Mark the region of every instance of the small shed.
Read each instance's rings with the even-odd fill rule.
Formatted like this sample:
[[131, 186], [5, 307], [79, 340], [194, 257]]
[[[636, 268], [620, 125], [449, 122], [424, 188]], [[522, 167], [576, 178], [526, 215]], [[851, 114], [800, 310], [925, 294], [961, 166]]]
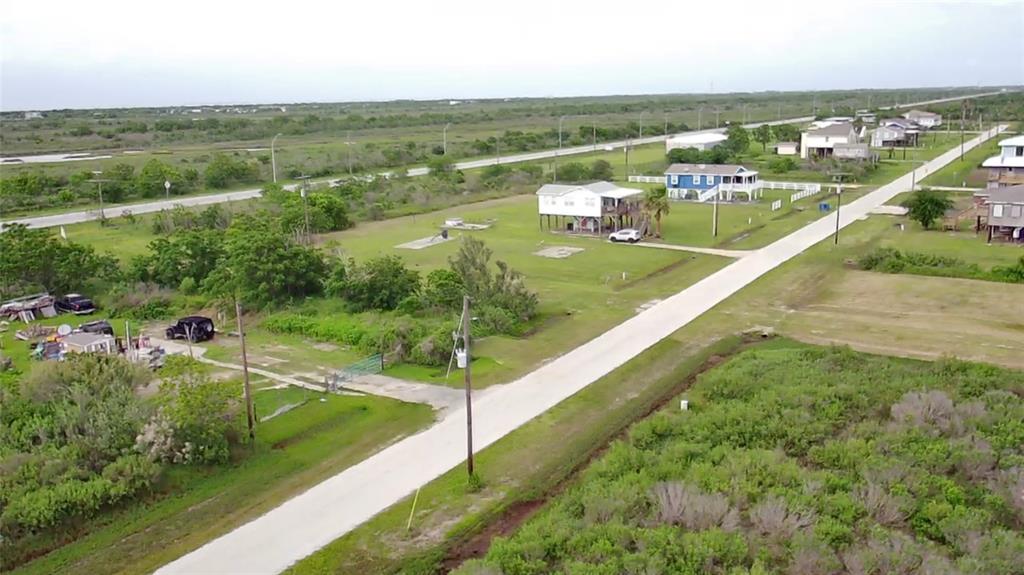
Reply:
[[798, 142], [778, 142], [775, 147], [776, 153], [778, 155], [782, 155], [787, 156], [792, 155], [796, 155], [799, 153], [798, 148]]
[[79, 332], [71, 334], [63, 338], [61, 342], [66, 352], [71, 353], [98, 353], [111, 354], [116, 352], [116, 343], [115, 338], [107, 334]]

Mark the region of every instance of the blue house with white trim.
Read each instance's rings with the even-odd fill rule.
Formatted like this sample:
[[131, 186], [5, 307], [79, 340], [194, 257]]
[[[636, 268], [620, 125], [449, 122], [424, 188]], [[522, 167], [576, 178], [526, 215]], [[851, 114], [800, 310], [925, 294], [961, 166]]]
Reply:
[[678, 200], [691, 199], [706, 201], [714, 197], [716, 192], [727, 201], [732, 201], [735, 194], [746, 194], [748, 201], [752, 201], [761, 195], [762, 184], [758, 177], [758, 171], [749, 170], [740, 165], [728, 164], [683, 164], [677, 163], [670, 166], [664, 173], [666, 186], [669, 198]]

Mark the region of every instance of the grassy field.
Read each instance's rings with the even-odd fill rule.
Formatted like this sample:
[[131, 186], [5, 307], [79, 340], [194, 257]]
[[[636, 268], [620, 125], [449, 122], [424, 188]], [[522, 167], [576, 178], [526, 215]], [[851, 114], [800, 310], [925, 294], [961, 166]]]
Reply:
[[370, 455], [379, 448], [432, 422], [430, 407], [377, 398], [324, 395], [293, 389], [258, 391], [254, 396], [257, 414], [264, 417], [283, 405], [306, 403], [259, 425], [255, 447], [239, 449], [235, 463], [219, 469], [183, 466], [171, 468], [150, 499], [106, 513], [62, 534], [69, 543], [11, 572], [19, 574], [75, 574], [146, 573], [254, 517]]
[[940, 170], [922, 180], [922, 185], [927, 185], [953, 187], [971, 187], [984, 188], [987, 183], [987, 169], [981, 168], [982, 161], [990, 157], [999, 155], [1000, 149], [997, 143], [1005, 137], [995, 137], [964, 154], [963, 160], [958, 158]]
[[[663, 384], [677, 366], [698, 364], [709, 355], [725, 353], [723, 349], [701, 352], [709, 345], [747, 328], [763, 326], [805, 342], [846, 344], [858, 350], [923, 358], [954, 356], [1024, 369], [1024, 308], [1012, 302], [1024, 302], [1024, 286], [940, 278], [912, 278], [856, 271], [844, 265], [884, 241], [906, 248], [902, 241], [929, 243], [944, 234], [940, 232], [898, 232], [891, 217], [875, 216], [845, 228], [839, 247], [825, 241], [773, 271], [629, 363], [482, 452], [477, 459], [486, 488], [481, 493], [468, 493], [459, 469], [422, 489], [412, 531], [404, 529], [412, 498], [398, 504], [296, 566], [293, 573], [432, 573], [450, 552], [462, 557], [474, 555], [463, 548], [471, 534], [486, 525], [489, 533], [506, 533], [513, 527], [498, 519], [507, 510], [518, 518], [544, 499], [545, 490], [565, 475], [551, 473], [547, 466], [586, 459], [601, 443], [525, 442], [522, 437], [577, 437], [563, 433], [567, 429], [613, 428], [623, 417], [616, 407]], [[983, 259], [990, 256], [984, 243], [959, 246], [959, 252]], [[528, 453], [534, 469], [523, 469], [524, 453]], [[999, 253], [998, 259], [1013, 257], [1013, 250]]]

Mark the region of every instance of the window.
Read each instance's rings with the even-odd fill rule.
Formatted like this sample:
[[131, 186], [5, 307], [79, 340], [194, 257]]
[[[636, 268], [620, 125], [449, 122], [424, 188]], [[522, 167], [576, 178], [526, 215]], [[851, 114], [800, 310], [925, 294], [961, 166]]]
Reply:
[[1024, 211], [1024, 206], [1017, 205], [1013, 205], [1010, 209], [1010, 217], [1015, 218], [1020, 218], [1022, 215], [1022, 211]]
[[705, 180], [705, 184], [710, 185], [713, 183], [713, 176], [709, 175], [706, 175], [704, 176]]
[[992, 213], [993, 217], [1003, 217], [1003, 208], [1004, 208], [1003, 204], [992, 204]]

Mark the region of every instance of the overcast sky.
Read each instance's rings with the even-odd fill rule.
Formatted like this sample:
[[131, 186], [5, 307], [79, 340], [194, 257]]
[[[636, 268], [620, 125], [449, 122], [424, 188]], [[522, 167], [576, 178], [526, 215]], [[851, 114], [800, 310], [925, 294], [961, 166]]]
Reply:
[[781, 2], [677, 1], [517, 0], [500, 4], [484, 0], [273, 1], [177, 0], [170, 2], [84, 0], [4, 1], [0, 10], [0, 108], [6, 110], [199, 104], [661, 93], [1024, 84], [1024, 0], [983, 2]]

